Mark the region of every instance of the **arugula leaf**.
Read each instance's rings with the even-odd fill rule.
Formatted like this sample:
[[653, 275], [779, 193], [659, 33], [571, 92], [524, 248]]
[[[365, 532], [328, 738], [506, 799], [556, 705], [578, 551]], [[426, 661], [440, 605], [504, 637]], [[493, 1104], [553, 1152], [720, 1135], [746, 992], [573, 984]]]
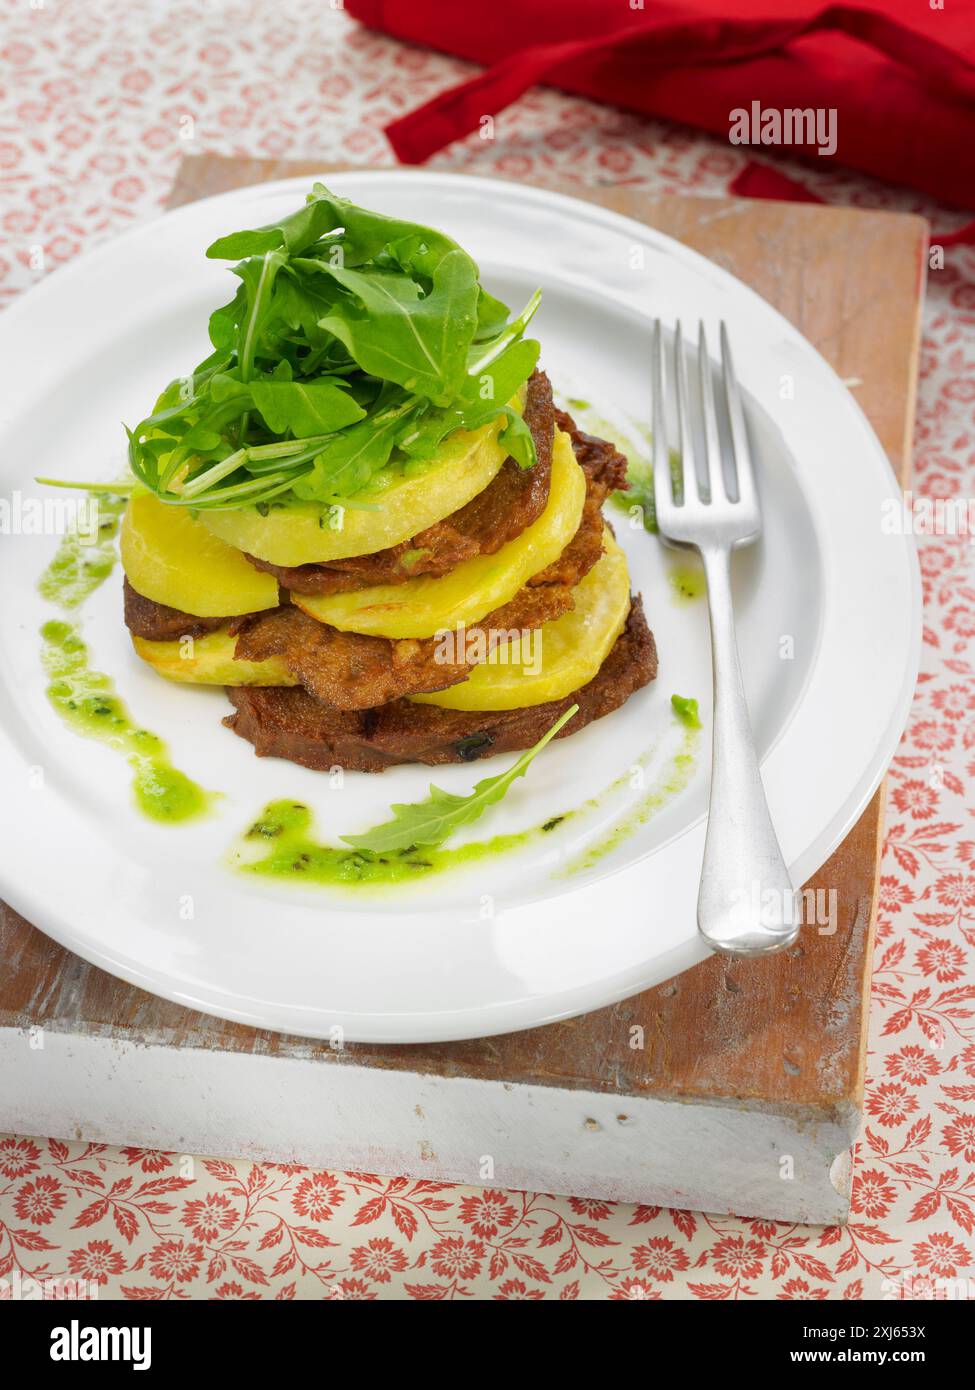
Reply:
[[524, 469], [532, 467], [536, 460], [535, 446], [531, 432], [523, 417], [508, 406], [504, 406], [503, 413], [506, 418], [506, 424], [498, 436], [498, 441], [510, 456]]
[[246, 287], [242, 284], [238, 289], [234, 299], [211, 314], [208, 326], [209, 338], [215, 350], [219, 353], [228, 353], [236, 342], [236, 325], [246, 306]]
[[319, 320], [329, 313], [340, 293], [337, 286], [325, 276], [317, 273], [298, 274], [293, 272], [277, 278], [273, 299], [268, 312], [269, 324], [279, 323], [292, 332], [299, 333], [310, 343], [321, 344], [329, 341], [331, 335], [319, 329]]
[[[461, 396], [450, 407], [428, 410], [410, 436], [398, 441], [400, 449], [412, 458], [428, 458], [443, 439], [456, 430], [477, 430], [504, 413], [534, 369], [541, 347], [536, 341], [523, 339], [510, 346], [503, 355], [476, 377], [467, 377]], [[535, 459], [534, 441], [527, 426], [522, 436], [507, 426], [500, 437], [502, 443], [514, 443], [516, 448], [509, 450], [523, 467], [533, 466]]]
[[242, 263], [235, 271], [243, 281], [246, 289], [247, 309], [238, 326], [237, 357], [241, 381], [247, 381], [251, 376], [262, 320], [270, 303], [274, 280], [278, 272], [286, 262], [286, 258], [279, 252], [267, 251], [263, 257]]
[[478, 323], [475, 338], [479, 340], [494, 337], [499, 333], [507, 322], [509, 311], [508, 306], [481, 287], [478, 299]]
[[237, 259], [254, 256], [262, 256], [270, 251], [285, 249], [289, 255], [297, 255], [341, 224], [329, 202], [310, 196], [305, 205], [276, 224], [248, 231], [242, 231], [219, 238], [207, 248], [206, 255], [212, 259]]
[[489, 341], [479, 341], [472, 347], [467, 370], [470, 375], [477, 375], [499, 356], [517, 339], [523, 334], [538, 308], [541, 301], [541, 291], [536, 289], [519, 316], [504, 327]]
[[271, 431], [282, 435], [289, 431], [298, 438], [334, 432], [363, 419], [366, 412], [349, 393], [345, 385], [327, 378], [311, 381], [255, 381], [249, 384], [251, 399]]
[[457, 248], [444, 256], [435, 270], [430, 293], [424, 296], [418, 283], [404, 274], [365, 272], [336, 266], [329, 272], [352, 298], [319, 321], [319, 326], [336, 335], [363, 370], [443, 403], [463, 385], [469, 348], [475, 331], [478, 290], [476, 265], [465, 253]]
[[251, 386], [241, 381], [237, 369], [229, 371], [215, 373], [210, 381], [210, 399], [217, 404], [240, 397], [250, 398]]
[[403, 428], [410, 413], [421, 409], [420, 405], [409, 398], [400, 400], [337, 435], [319, 451], [310, 471], [294, 483], [295, 494], [302, 499], [330, 502], [339, 497], [351, 496], [365, 486], [388, 461], [398, 434]]
[[479, 781], [467, 796], [447, 792], [431, 784], [428, 799], [417, 803], [392, 805], [393, 816], [390, 820], [359, 835], [339, 837], [354, 848], [380, 853], [392, 852], [416, 846], [429, 848], [441, 844], [455, 831], [479, 818], [489, 807], [502, 799], [513, 782], [526, 773], [533, 760], [578, 711], [579, 705], [572, 705], [532, 748], [528, 749], [505, 773]]
[[208, 258], [235, 259], [264, 254], [268, 251], [284, 248], [290, 256], [296, 256], [340, 230], [344, 263], [352, 266], [374, 259], [385, 247], [409, 238], [414, 242], [413, 264], [429, 276], [441, 257], [458, 245], [443, 233], [362, 208], [333, 194], [323, 184], [315, 183], [304, 206], [278, 223], [251, 231], [243, 231], [218, 239], [206, 250]]
[[524, 467], [535, 461], [531, 436], [508, 407], [537, 361], [538, 345], [523, 338], [539, 296], [511, 321], [507, 306], [480, 287], [477, 264], [446, 233], [356, 206], [317, 183], [303, 206], [273, 225], [232, 234], [212, 243], [210, 257], [242, 258], [232, 269], [240, 282], [232, 299], [209, 316], [211, 353], [190, 376], [171, 383], [150, 415], [127, 433], [130, 468], [137, 479], [167, 505], [230, 508], [264, 503], [272, 497], [348, 501], [395, 457], [428, 457], [453, 430], [476, 428], [504, 414], [504, 444]]
[[[505, 349], [501, 355], [477, 374], [468, 373], [461, 395], [461, 406], [466, 422], [478, 422], [480, 413], [484, 419], [490, 418], [512, 400], [531, 374], [537, 362], [541, 345], [534, 339], [520, 339]], [[476, 427], [474, 423], [467, 423], [466, 428]]]

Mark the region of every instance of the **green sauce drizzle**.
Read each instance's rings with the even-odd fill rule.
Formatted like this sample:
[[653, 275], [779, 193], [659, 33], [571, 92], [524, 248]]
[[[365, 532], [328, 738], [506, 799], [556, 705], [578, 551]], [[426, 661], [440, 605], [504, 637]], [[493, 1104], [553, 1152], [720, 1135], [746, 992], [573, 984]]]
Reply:
[[[641, 522], [646, 532], [657, 533], [657, 527], [652, 468], [649, 456], [652, 438], [648, 430], [623, 428], [602, 416], [587, 401], [569, 398], [568, 403], [578, 422], [586, 431], [610, 439], [628, 458], [627, 480], [629, 490], [612, 492], [608, 500], [616, 510]], [[679, 602], [691, 602], [707, 594], [703, 570], [699, 564], [691, 562], [671, 567], [669, 580], [673, 594]], [[671, 450], [670, 459], [671, 475], [678, 493], [682, 487], [682, 470], [677, 453]]]
[[[671, 760], [666, 773], [659, 783], [647, 792], [636, 805], [621, 816], [598, 841], [588, 846], [565, 866], [562, 874], [567, 876], [593, 867], [602, 859], [616, 849], [638, 829], [645, 824], [688, 785], [695, 768], [699, 731], [688, 726], [679, 750]], [[696, 707], [696, 701], [689, 701]]]
[[676, 598], [681, 602], [692, 602], [706, 594], [706, 584], [703, 567], [690, 565], [684, 565], [671, 568], [668, 575], [671, 588]]
[[153, 821], [177, 823], [194, 819], [209, 811], [213, 797], [171, 764], [164, 743], [154, 734], [136, 725], [117, 695], [111, 677], [90, 667], [87, 647], [72, 624], [53, 619], [42, 626], [42, 661], [49, 678], [47, 695], [58, 714], [76, 733], [98, 740], [126, 756], [133, 771], [133, 793], [136, 806]]
[[[90, 667], [87, 647], [74, 626], [61, 620], [50, 620], [41, 629], [43, 666], [49, 677], [47, 696], [62, 719], [78, 734], [100, 741], [125, 755], [133, 771], [133, 798], [138, 810], [154, 821], [172, 824], [188, 821], [208, 813], [215, 798], [171, 764], [164, 742], [158, 736], [136, 725], [116, 692], [111, 677]], [[115, 539], [128, 498], [123, 496], [103, 494], [97, 497], [97, 531], [93, 540], [74, 530], [64, 536], [54, 557], [37, 583], [43, 597], [67, 611], [76, 610], [112, 573], [117, 557]]]
[[[609, 440], [628, 458], [627, 474], [628, 490], [612, 492], [608, 500], [615, 509], [631, 517], [637, 512], [644, 529], [653, 534], [657, 530], [652, 469], [649, 454], [651, 440], [649, 431], [639, 430], [639, 439], [629, 430], [614, 423], [602, 415], [586, 399], [568, 398], [567, 402], [578, 425], [587, 432]], [[676, 461], [672, 455], [672, 467]]]
[[657, 525], [653, 481], [652, 474], [640, 465], [631, 462], [627, 471], [628, 491], [613, 491], [607, 500], [615, 509], [631, 517], [638, 511], [645, 531], [655, 534], [658, 530]]
[[87, 538], [75, 530], [68, 532], [62, 539], [54, 557], [38, 581], [38, 588], [43, 597], [67, 610], [76, 609], [110, 576], [117, 558], [115, 542], [120, 520], [128, 501], [127, 497], [106, 494], [95, 498], [89, 496], [89, 504], [97, 506], [97, 531], [94, 538]]
[[386, 888], [464, 866], [523, 847], [556, 827], [565, 817], [557, 817], [527, 831], [496, 836], [488, 840], [472, 842], [453, 849], [416, 847], [385, 854], [328, 845], [316, 841], [311, 832], [313, 815], [308, 805], [288, 800], [269, 802], [258, 819], [244, 834], [239, 848], [232, 853], [232, 865], [241, 871], [266, 878], [308, 882], [335, 887]]
[[[244, 834], [230, 856], [233, 868], [263, 878], [357, 890], [370, 889], [380, 890], [461, 868], [535, 844], [560, 826], [600, 807], [606, 797], [629, 783], [632, 771], [628, 769], [600, 792], [576, 808], [552, 816], [543, 823], [523, 831], [467, 843], [456, 848], [412, 848], [384, 854], [324, 844], [314, 838], [312, 810], [304, 803], [288, 800], [271, 801]], [[694, 768], [697, 732], [689, 727], [662, 780], [614, 824], [606, 834], [559, 871], [559, 877], [591, 866], [620, 844], [688, 784]]]

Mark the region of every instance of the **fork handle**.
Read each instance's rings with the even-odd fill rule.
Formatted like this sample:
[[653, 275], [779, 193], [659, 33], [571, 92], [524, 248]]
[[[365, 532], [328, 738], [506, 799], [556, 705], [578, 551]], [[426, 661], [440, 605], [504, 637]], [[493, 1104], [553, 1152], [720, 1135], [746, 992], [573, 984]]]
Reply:
[[698, 930], [713, 949], [730, 954], [753, 956], [780, 950], [791, 944], [798, 934], [792, 883], [771, 821], [743, 687], [735, 630], [730, 577], [730, 548], [710, 547], [701, 550], [708, 590], [713, 676], [713, 747], [709, 814], [698, 904]]

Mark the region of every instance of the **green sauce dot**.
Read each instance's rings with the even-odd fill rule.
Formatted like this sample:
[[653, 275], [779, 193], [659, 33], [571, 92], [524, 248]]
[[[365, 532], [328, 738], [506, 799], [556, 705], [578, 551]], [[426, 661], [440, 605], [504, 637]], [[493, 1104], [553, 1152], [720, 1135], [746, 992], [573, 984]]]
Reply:
[[671, 698], [671, 705], [678, 718], [690, 729], [701, 729], [701, 724], [697, 699], [685, 697], [675, 694]]

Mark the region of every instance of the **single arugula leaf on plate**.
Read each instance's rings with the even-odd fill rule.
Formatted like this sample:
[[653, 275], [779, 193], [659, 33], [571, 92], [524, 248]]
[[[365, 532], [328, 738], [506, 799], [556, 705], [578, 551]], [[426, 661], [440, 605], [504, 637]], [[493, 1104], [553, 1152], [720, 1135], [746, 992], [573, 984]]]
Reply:
[[505, 772], [478, 782], [471, 793], [464, 795], [447, 792], [431, 784], [428, 798], [421, 802], [408, 804], [394, 804], [391, 808], [393, 815], [390, 820], [359, 835], [340, 837], [344, 842], [357, 849], [380, 853], [394, 852], [415, 847], [431, 848], [441, 844], [458, 829], [478, 819], [489, 807], [502, 799], [514, 781], [525, 774], [534, 759], [578, 711], [579, 705], [573, 705], [560, 717], [534, 746], [528, 750]]

